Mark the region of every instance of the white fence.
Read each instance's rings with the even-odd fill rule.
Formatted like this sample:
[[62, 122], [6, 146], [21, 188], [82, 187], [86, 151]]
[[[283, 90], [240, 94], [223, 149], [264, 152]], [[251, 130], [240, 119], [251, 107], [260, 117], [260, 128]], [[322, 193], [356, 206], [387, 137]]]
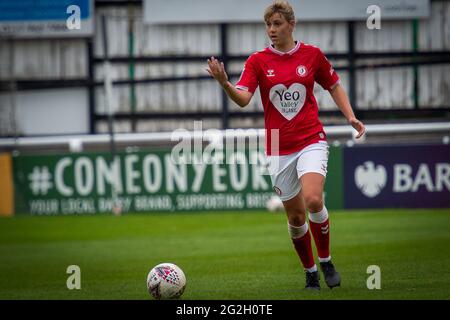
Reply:
[[[216, 142], [221, 139], [225, 138], [250, 137], [257, 135], [258, 138], [264, 138], [265, 133], [265, 129], [245, 129], [241, 130], [227, 129], [229, 130], [183, 131], [184, 132], [177, 131], [176, 136], [171, 132], [137, 133], [130, 133], [114, 134], [114, 142], [126, 144], [132, 146], [136, 144], [144, 144], [177, 142], [183, 136], [183, 132], [193, 138], [199, 138], [207, 142]], [[74, 151], [82, 150], [83, 146], [94, 145], [107, 145], [111, 140], [110, 134], [97, 134], [95, 135], [82, 135], [39, 137], [34, 137], [8, 138], [0, 139], [0, 149], [19, 147], [40, 147], [65, 146]], [[434, 123], [416, 123], [394, 124], [372, 124], [366, 125], [366, 136], [371, 136], [403, 134], [413, 133], [416, 134], [421, 134], [439, 133], [443, 135], [443, 142], [448, 144], [450, 132], [450, 122], [436, 122]], [[329, 139], [342, 137], [347, 138], [356, 142], [355, 136], [356, 132], [350, 125], [323, 127]], [[360, 143], [365, 143], [363, 138]]]

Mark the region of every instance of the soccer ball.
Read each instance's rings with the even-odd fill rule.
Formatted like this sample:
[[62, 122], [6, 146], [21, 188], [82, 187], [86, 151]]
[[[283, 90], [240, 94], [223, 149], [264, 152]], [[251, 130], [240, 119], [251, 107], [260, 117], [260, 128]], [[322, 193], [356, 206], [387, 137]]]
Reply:
[[161, 263], [156, 266], [148, 272], [147, 281], [147, 288], [149, 293], [156, 299], [176, 299], [180, 297], [184, 291], [186, 286], [186, 278], [182, 270], [176, 265], [172, 263]]
[[283, 210], [284, 208], [282, 201], [278, 196], [272, 196], [266, 203], [266, 207], [268, 211], [273, 212], [275, 212]]

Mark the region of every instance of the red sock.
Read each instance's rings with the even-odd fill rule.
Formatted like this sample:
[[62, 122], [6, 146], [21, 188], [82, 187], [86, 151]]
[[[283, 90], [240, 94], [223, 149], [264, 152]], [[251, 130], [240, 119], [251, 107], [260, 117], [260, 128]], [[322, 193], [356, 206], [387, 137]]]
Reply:
[[318, 257], [324, 259], [330, 257], [329, 240], [329, 233], [330, 235], [329, 226], [329, 218], [327, 220], [321, 223], [315, 223], [310, 220], [309, 223], [310, 228], [315, 242], [318, 253]]
[[315, 264], [313, 256], [312, 248], [311, 243], [311, 236], [309, 230], [308, 230], [305, 235], [299, 238], [292, 239], [295, 249], [305, 269], [308, 269], [312, 268]]

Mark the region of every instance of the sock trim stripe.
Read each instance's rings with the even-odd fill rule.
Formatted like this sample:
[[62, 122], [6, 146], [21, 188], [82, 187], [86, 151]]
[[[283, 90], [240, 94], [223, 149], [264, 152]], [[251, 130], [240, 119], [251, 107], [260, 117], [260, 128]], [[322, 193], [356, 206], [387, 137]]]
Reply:
[[287, 223], [288, 227], [288, 232], [292, 239], [297, 239], [302, 237], [307, 233], [309, 229], [308, 227], [308, 223], [305, 222], [305, 224], [299, 227], [293, 226], [289, 224], [289, 222]]
[[318, 224], [323, 223], [327, 220], [329, 216], [327, 208], [324, 205], [323, 208], [320, 212], [314, 213], [310, 212], [308, 215], [311, 222], [318, 223]]

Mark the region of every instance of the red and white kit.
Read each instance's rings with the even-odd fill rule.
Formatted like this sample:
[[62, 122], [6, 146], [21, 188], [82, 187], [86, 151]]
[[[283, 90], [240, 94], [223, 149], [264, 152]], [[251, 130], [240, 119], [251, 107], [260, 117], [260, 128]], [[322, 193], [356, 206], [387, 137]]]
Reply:
[[[294, 197], [300, 188], [300, 185], [283, 185], [279, 176], [283, 170], [289, 170], [288, 166], [295, 166], [299, 177], [306, 172], [319, 172], [325, 176], [328, 156], [328, 147], [326, 141], [326, 136], [318, 116], [318, 105], [313, 93], [315, 82], [319, 83], [325, 90], [331, 90], [339, 81], [339, 77], [320, 49], [314, 46], [298, 42], [295, 47], [288, 52], [281, 52], [270, 46], [263, 50], [252, 54], [247, 60], [236, 88], [253, 93], [259, 85], [264, 110], [266, 137], [266, 152], [269, 162], [269, 170], [275, 190], [283, 201]], [[309, 160], [299, 161], [300, 157], [308, 151], [306, 147], [320, 142], [319, 146], [326, 144], [326, 148], [307, 148], [317, 153], [317, 157], [310, 154], [305, 158]]]

